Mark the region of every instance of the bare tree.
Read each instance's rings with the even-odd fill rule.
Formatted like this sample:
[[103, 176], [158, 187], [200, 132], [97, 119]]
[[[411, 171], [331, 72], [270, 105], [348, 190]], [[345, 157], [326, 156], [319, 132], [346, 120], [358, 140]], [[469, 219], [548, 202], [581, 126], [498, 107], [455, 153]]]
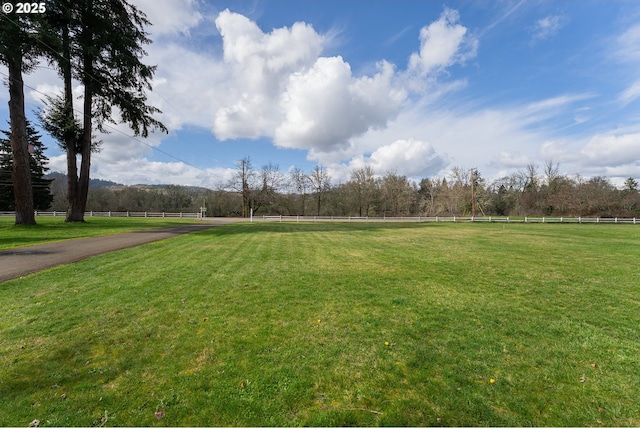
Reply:
[[359, 216], [368, 216], [369, 214], [374, 196], [377, 190], [374, 170], [369, 166], [364, 166], [364, 167], [353, 170], [351, 174], [351, 179], [354, 184], [354, 187]]
[[430, 178], [425, 178], [420, 181], [418, 193], [421, 198], [422, 198], [420, 207], [421, 211], [427, 215], [432, 215], [437, 214], [436, 206], [437, 196], [439, 196], [441, 187], [440, 184], [440, 180], [436, 177]]
[[395, 216], [409, 214], [413, 205], [416, 200], [417, 192], [415, 188], [409, 181], [406, 176], [400, 176], [394, 171], [389, 171], [382, 179], [380, 187], [384, 210]]
[[250, 157], [246, 157], [236, 162], [237, 171], [236, 174], [232, 179], [229, 185], [241, 195], [242, 203], [242, 217], [248, 217], [251, 208], [251, 187], [253, 184], [256, 175], [252, 165]]
[[315, 165], [314, 169], [309, 175], [309, 179], [311, 186], [314, 191], [316, 195], [317, 201], [317, 215], [320, 215], [323, 198], [326, 193], [331, 187], [330, 181], [330, 177], [328, 173], [325, 168], [319, 165]]
[[284, 181], [284, 175], [281, 173], [278, 165], [270, 162], [268, 164], [264, 165], [259, 173], [259, 179], [261, 184], [261, 188], [259, 193], [259, 197], [254, 210], [256, 210], [264, 205], [267, 206], [274, 204], [277, 196], [283, 185]]
[[305, 216], [305, 209], [306, 197], [310, 188], [311, 182], [308, 175], [301, 170], [302, 169], [295, 167], [290, 173], [290, 178], [291, 184], [295, 192], [299, 195], [300, 199], [300, 207], [299, 214]]

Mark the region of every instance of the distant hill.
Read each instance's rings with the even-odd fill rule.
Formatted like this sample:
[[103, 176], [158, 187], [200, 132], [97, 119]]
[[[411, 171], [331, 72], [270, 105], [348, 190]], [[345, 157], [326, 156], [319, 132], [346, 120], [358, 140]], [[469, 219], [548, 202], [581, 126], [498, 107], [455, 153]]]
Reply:
[[[138, 184], [127, 186], [113, 181], [97, 179], [90, 179], [89, 189], [102, 188], [121, 188], [126, 187], [135, 188], [143, 190], [163, 190], [179, 188], [191, 192], [199, 192], [203, 191], [205, 192], [211, 190], [206, 188], [197, 186], [188, 186], [165, 184]], [[53, 172], [44, 176], [44, 178], [55, 180], [55, 187], [60, 189], [60, 186], [65, 189], [67, 185], [67, 177], [65, 173]]]
[[[114, 182], [105, 180], [97, 179], [90, 179], [89, 188], [111, 187], [118, 186], [122, 186], [124, 185]], [[64, 174], [57, 172], [53, 172], [46, 175], [45, 174], [45, 178], [50, 179], [56, 180], [57, 184], [62, 185], [65, 189], [67, 182], [67, 178], [66, 174]]]

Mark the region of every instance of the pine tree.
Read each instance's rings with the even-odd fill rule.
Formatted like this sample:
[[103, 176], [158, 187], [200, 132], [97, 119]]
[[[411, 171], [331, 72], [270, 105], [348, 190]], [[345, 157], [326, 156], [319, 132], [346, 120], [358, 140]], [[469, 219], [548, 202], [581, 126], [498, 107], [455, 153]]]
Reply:
[[[112, 114], [115, 110], [119, 112], [120, 120], [129, 125], [136, 135], [147, 137], [150, 129], [157, 128], [166, 132], [166, 127], [152, 116], [160, 110], [147, 104], [146, 90], [152, 89], [150, 83], [156, 68], [145, 65], [140, 60], [146, 53], [142, 46], [151, 42], [143, 28], [150, 24], [143, 12], [124, 0], [59, 0], [52, 3], [47, 10], [42, 36], [54, 50], [47, 53], [50, 61], [58, 70], [64, 82], [63, 107], [57, 111], [64, 116], [62, 122], [70, 126], [63, 128], [64, 141], [60, 141], [67, 153], [68, 205], [66, 221], [72, 222], [83, 221], [87, 201], [94, 127], [105, 132], [104, 124], [114, 121]], [[81, 82], [84, 88], [83, 104], [79, 116], [81, 133], [76, 132], [73, 125], [75, 108], [73, 104], [72, 82], [74, 78]], [[79, 168], [77, 162], [78, 154], [81, 160]]]
[[12, 176], [16, 224], [32, 225], [36, 224], [33, 203], [32, 187], [30, 182], [29, 159], [26, 124], [23, 73], [30, 71], [35, 67], [39, 48], [35, 38], [36, 27], [32, 15], [26, 14], [18, 14], [14, 12], [0, 14], [0, 63], [6, 65], [8, 71], [9, 107], [11, 134], [10, 143], [13, 159]]
[[[50, 191], [50, 184], [53, 180], [45, 179], [44, 176], [47, 171], [48, 158], [44, 154], [45, 146], [40, 140], [41, 136], [27, 120], [26, 127], [26, 133], [29, 149], [30, 157], [29, 162], [33, 201], [33, 205], [36, 210], [46, 210], [50, 207], [53, 200], [53, 196]], [[14, 189], [12, 177], [13, 163], [13, 157], [10, 140], [11, 132], [3, 129], [0, 133], [4, 134], [6, 138], [0, 138], [0, 211], [15, 211]]]

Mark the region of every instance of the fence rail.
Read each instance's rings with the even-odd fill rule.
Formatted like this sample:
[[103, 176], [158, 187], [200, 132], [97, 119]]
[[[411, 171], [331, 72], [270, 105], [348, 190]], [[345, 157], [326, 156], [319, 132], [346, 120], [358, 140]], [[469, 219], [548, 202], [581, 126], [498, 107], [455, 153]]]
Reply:
[[[103, 212], [93, 211], [85, 212], [85, 217], [125, 217], [148, 218], [201, 218], [201, 213], [185, 212], [174, 213], [164, 212], [123, 212], [109, 211]], [[66, 212], [64, 211], [35, 211], [36, 217], [66, 217]], [[0, 212], [0, 217], [11, 217], [15, 216], [15, 212]]]
[[593, 223], [624, 224], [640, 224], [640, 219], [632, 218], [621, 218], [615, 217], [611, 218], [599, 217], [508, 217], [486, 216], [479, 217], [457, 216], [447, 216], [443, 217], [439, 216], [431, 217], [416, 216], [396, 217], [366, 217], [344, 216], [252, 216], [250, 221], [304, 222], [393, 222], [397, 223], [404, 222], [427, 223], [427, 222], [438, 223], [538, 223]]
[[[473, 217], [465, 216], [420, 216], [386, 217], [333, 216], [285, 216], [281, 215], [271, 216], [254, 216], [248, 220], [252, 221], [301, 222], [383, 222], [396, 223], [407, 222], [420, 223], [493, 223], [547, 223], [630, 224], [640, 224], [640, 218], [600, 217], [512, 217], [490, 216]], [[127, 212], [111, 211], [102, 212], [96, 211], [85, 212], [85, 217], [121, 217], [144, 218], [172, 218], [199, 219], [203, 216], [198, 212], [181, 212], [177, 213], [161, 212], [135, 212], [131, 211]], [[43, 217], [65, 217], [66, 211], [35, 211], [36, 216]], [[0, 212], [0, 217], [15, 217], [15, 212]]]

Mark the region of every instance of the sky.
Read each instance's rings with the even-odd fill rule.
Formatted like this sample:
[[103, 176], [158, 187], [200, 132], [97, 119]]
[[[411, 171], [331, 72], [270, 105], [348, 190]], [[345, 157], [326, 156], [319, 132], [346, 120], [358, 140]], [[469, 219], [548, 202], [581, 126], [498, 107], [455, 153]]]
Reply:
[[[494, 180], [535, 164], [541, 173], [545, 162], [557, 163], [562, 174], [585, 177], [604, 176], [619, 186], [628, 177], [640, 178], [640, 1], [503, 0], [499, 1], [393, 0], [131, 0], [153, 22], [145, 63], [157, 66], [148, 100], [163, 112], [157, 116], [169, 129], [168, 135], [157, 132], [144, 139], [135, 137], [125, 124], [114, 125], [111, 133], [100, 136], [103, 150], [92, 158], [92, 177], [128, 184], [178, 184], [216, 188], [229, 182], [240, 159], [249, 157], [255, 170], [271, 162], [285, 173], [296, 167], [309, 172], [318, 164], [327, 169], [334, 184], [348, 181], [352, 170], [369, 165], [380, 177], [391, 171], [413, 179], [445, 177], [452, 168], [477, 168], [486, 181]], [[28, 116], [33, 117], [44, 95], [62, 92], [62, 81], [45, 63], [25, 77]], [[65, 172], [65, 158], [54, 141], [44, 137], [51, 170]], [[0, 123], [8, 123], [6, 67], [0, 67], [4, 88], [0, 93]]]

